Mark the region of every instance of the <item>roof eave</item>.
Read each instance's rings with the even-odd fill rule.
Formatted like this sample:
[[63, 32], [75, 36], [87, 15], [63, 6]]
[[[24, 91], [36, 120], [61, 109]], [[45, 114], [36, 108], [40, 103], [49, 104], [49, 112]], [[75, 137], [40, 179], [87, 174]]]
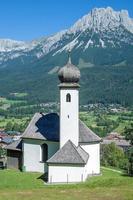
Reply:
[[42, 138], [38, 138], [28, 137], [22, 137], [22, 139], [30, 139], [37, 140], [41, 140], [49, 142], [59, 142], [59, 140], [51, 140], [53, 139], [49, 140], [48, 140], [44, 138], [40, 139]]
[[4, 148], [7, 150], [17, 151], [22, 152], [22, 149], [17, 149], [13, 148], [15, 149], [11, 148]]
[[94, 141], [90, 141], [80, 142], [79, 140], [79, 144], [97, 144], [101, 142], [102, 142], [102, 138], [101, 140]]
[[86, 163], [85, 162], [81, 163], [69, 163], [65, 162], [63, 163], [59, 162], [61, 163], [57, 162], [52, 162], [46, 161], [47, 164], [51, 164], [62, 165], [66, 165], [64, 164], [69, 165], [85, 165]]

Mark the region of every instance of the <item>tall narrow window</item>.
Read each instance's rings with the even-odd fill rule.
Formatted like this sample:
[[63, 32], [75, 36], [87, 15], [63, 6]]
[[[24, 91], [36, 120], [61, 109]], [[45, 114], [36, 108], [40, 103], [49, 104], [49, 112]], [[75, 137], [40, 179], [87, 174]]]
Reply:
[[46, 162], [48, 158], [48, 145], [46, 144], [42, 144], [41, 147], [41, 162]]
[[68, 93], [66, 96], [66, 102], [71, 102], [71, 95]]

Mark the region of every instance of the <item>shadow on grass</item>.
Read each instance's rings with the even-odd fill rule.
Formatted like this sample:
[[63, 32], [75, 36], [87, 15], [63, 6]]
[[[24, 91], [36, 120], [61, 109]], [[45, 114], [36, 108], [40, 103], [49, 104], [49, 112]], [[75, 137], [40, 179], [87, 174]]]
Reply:
[[40, 179], [44, 181], [44, 182], [48, 182], [48, 173], [47, 172], [37, 178], [38, 179]]
[[128, 177], [130, 178], [133, 177], [133, 175], [130, 175], [126, 173], [122, 173], [121, 176]]

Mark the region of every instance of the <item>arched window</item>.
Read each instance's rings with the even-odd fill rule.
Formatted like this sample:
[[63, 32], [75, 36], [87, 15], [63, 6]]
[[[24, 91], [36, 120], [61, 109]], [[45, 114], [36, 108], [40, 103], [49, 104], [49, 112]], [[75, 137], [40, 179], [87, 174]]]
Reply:
[[46, 144], [42, 144], [41, 147], [41, 162], [46, 162], [48, 158], [48, 145]]
[[66, 102], [71, 102], [71, 95], [68, 93], [66, 96]]

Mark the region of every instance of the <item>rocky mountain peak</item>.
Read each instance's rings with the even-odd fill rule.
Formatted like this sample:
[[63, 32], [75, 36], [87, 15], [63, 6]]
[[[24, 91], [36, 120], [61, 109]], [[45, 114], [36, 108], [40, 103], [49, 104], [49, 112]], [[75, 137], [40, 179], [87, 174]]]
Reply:
[[132, 33], [133, 33], [133, 20], [130, 18], [127, 10], [115, 11], [110, 7], [106, 7], [108, 8], [95, 8], [88, 14], [84, 16], [80, 19], [71, 27], [70, 32], [74, 32], [83, 31], [87, 29], [91, 30], [92, 29], [97, 31], [101, 31], [113, 29], [116, 27], [118, 27], [121, 25], [123, 25], [126, 29]]
[[12, 60], [19, 57], [24, 56], [26, 57], [30, 55], [32, 58], [39, 59], [44, 56], [52, 52], [53, 57], [54, 56], [63, 52], [69, 49], [74, 50], [81, 50], [84, 52], [91, 47], [96, 48], [119, 48], [123, 46], [128, 45], [133, 46], [133, 20], [129, 16], [128, 11], [124, 10], [118, 11], [113, 10], [110, 6], [106, 8], [95, 8], [76, 22], [70, 29], [64, 30], [50, 36], [28, 42], [9, 40], [11, 39], [0, 39], [0, 63], [2, 66], [5, 61]]

